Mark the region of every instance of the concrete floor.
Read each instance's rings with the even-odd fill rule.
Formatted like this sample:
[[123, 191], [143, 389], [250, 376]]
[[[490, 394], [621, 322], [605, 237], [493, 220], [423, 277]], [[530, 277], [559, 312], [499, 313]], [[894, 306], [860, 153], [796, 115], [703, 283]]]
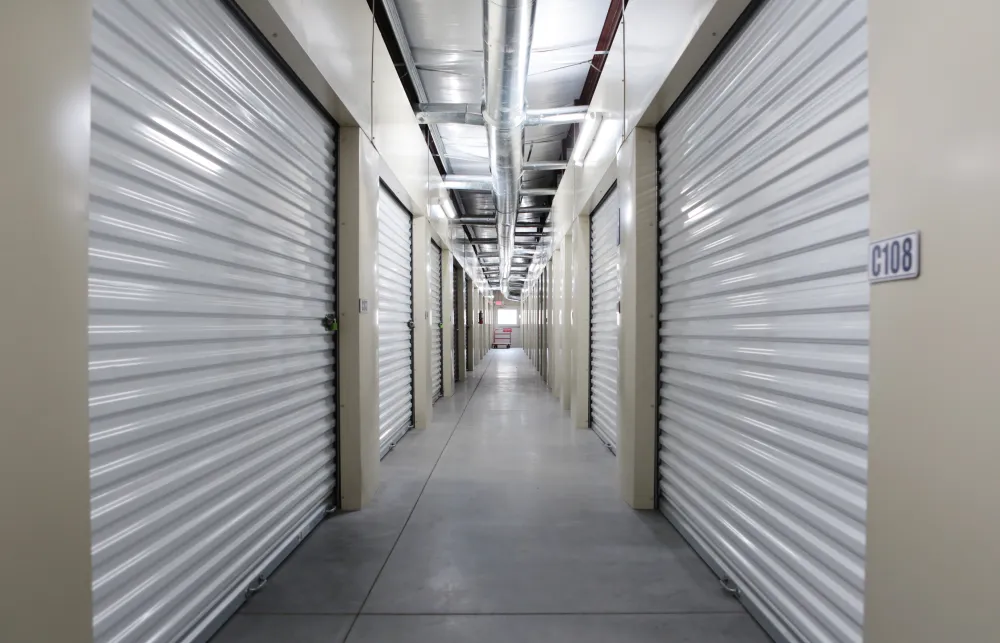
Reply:
[[723, 593], [716, 578], [659, 513], [633, 511], [617, 497], [615, 460], [590, 430], [576, 430], [520, 349], [494, 350], [451, 398], [437, 402], [431, 428], [410, 432], [382, 462], [382, 485], [369, 509], [337, 515], [322, 524], [211, 642], [214, 643], [455, 643], [560, 642], [763, 643], [769, 640], [735, 600]]

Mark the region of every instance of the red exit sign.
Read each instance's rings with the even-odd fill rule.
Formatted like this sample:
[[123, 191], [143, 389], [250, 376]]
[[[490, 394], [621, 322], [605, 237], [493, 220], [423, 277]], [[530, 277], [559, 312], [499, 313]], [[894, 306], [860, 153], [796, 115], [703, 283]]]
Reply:
[[495, 303], [496, 306], [503, 306], [503, 301], [501, 300], [496, 300]]

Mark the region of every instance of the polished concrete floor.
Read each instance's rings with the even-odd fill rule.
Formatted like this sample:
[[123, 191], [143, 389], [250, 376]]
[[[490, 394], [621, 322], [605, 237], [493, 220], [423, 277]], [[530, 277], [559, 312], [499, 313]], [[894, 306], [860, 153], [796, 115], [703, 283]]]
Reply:
[[318, 528], [211, 642], [216, 643], [455, 643], [560, 642], [587, 643], [763, 643], [769, 640], [736, 601], [722, 591], [716, 578], [659, 513], [633, 511], [617, 497], [614, 458], [590, 430], [576, 430], [520, 349], [493, 350], [474, 375], [458, 386], [454, 396], [436, 403], [432, 427], [410, 432], [382, 462], [381, 486], [369, 509], [334, 516]]

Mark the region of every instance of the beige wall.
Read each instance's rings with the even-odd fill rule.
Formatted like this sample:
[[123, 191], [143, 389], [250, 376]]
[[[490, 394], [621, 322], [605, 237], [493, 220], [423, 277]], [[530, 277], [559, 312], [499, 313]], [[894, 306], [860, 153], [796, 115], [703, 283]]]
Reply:
[[443, 327], [442, 332], [442, 346], [443, 366], [442, 370], [443, 384], [443, 397], [450, 397], [454, 394], [455, 386], [455, 376], [452, 352], [454, 348], [454, 294], [453, 290], [454, 268], [454, 256], [448, 248], [442, 248], [441, 258]]
[[621, 283], [620, 300], [617, 453], [621, 497], [635, 509], [651, 509], [655, 507], [656, 489], [657, 417], [658, 395], [657, 376], [658, 252], [656, 135], [652, 129], [639, 127], [630, 133], [618, 154], [618, 183], [617, 194], [620, 210], [620, 248], [619, 271]]
[[5, 579], [0, 588], [0, 642], [68, 641], [83, 643], [91, 640], [90, 551], [87, 335], [87, 214], [90, 112], [90, 3], [77, 0], [4, 0], [0, 5], [0, 24], [9, 25], [0, 41], [0, 80], [5, 98], [0, 103], [0, 304], [0, 495], [0, 558]]
[[551, 337], [550, 357], [548, 366], [549, 378], [549, 386], [555, 397], [561, 397], [563, 377], [562, 367], [563, 361], [563, 347], [564, 334], [560, 314], [563, 308], [563, 292], [564, 266], [563, 251], [560, 246], [554, 251], [551, 264], [552, 276], [552, 287], [549, 313], [550, 317]]
[[430, 264], [432, 260], [431, 249], [432, 231], [427, 217], [416, 217], [413, 222], [413, 294], [414, 348], [413, 352], [414, 366], [414, 428], [426, 428], [431, 422], [433, 413], [432, 404], [433, 395], [432, 384], [432, 330], [430, 316]]
[[918, 280], [872, 286], [871, 315], [870, 458], [865, 642], [870, 643], [985, 643], [1000, 640], [994, 589], [1000, 574], [1000, 416], [997, 405], [1000, 376], [1000, 300], [996, 281], [1000, 273], [1000, 257], [994, 241], [1000, 236], [1000, 81], [998, 77], [1000, 6], [995, 0], [870, 0], [870, 42], [872, 239], [919, 229], [922, 235], [922, 273]]
[[561, 328], [561, 342], [562, 348], [559, 367], [560, 375], [559, 397], [564, 409], [569, 412], [573, 387], [572, 361], [573, 337], [570, 322], [572, 311], [572, 290], [573, 252], [572, 235], [568, 234], [563, 238], [562, 250], [561, 306], [557, 322]]
[[[457, 299], [455, 308], [454, 327], [452, 332], [456, 332], [456, 338], [457, 344], [455, 347], [456, 355], [455, 360], [457, 364], [457, 377], [458, 381], [464, 381], [466, 378], [465, 338], [466, 330], [463, 321], [463, 317], [466, 307], [466, 297], [465, 278], [464, 271], [460, 269], [456, 269], [457, 277], [459, 281], [459, 287], [456, 293]], [[453, 291], [455, 286], [451, 284]]]
[[[378, 400], [378, 336], [376, 320], [377, 304], [377, 212], [379, 196], [379, 158], [375, 149], [358, 127], [341, 127], [340, 135], [338, 212], [344, 213], [338, 219], [339, 243], [338, 263], [339, 301], [339, 345], [338, 381], [340, 389], [340, 442], [338, 453], [340, 476], [341, 508], [348, 510], [360, 509], [369, 501], [377, 488], [379, 479]], [[369, 313], [360, 313], [359, 299], [369, 300]]]
[[572, 386], [570, 409], [573, 425], [577, 428], [589, 428], [589, 382], [590, 360], [590, 222], [589, 213], [585, 216], [579, 216], [573, 222], [569, 241], [573, 248], [573, 269], [570, 287], [572, 292], [570, 327], [572, 348], [571, 362]]
[[465, 283], [465, 298], [464, 302], [466, 309], [466, 324], [463, 325], [463, 335], [468, 337], [468, 350], [465, 355], [465, 362], [467, 370], [473, 370], [475, 363], [474, 355], [475, 351], [475, 306], [474, 301], [476, 292], [473, 284], [471, 280], [467, 279]]

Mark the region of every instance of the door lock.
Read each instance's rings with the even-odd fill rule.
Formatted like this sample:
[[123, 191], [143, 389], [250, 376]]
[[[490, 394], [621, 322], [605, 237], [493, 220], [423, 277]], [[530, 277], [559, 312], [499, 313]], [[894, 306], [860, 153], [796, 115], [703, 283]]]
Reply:
[[321, 319], [321, 323], [324, 329], [329, 332], [336, 332], [338, 329], [338, 323], [335, 315], [331, 314], [327, 314]]

